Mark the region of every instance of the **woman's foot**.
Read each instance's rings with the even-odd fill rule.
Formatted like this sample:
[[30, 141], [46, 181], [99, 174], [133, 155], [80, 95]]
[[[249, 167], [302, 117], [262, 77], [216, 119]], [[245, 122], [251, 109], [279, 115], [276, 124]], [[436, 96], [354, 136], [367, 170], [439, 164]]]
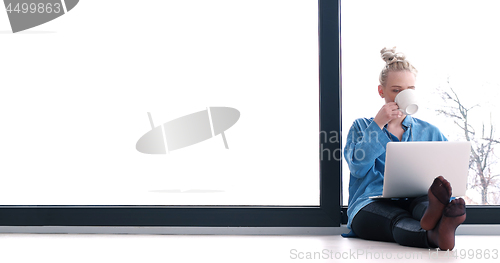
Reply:
[[448, 205], [451, 195], [452, 191], [451, 184], [442, 176], [438, 176], [434, 181], [428, 191], [429, 206], [421, 219], [420, 224], [422, 228], [426, 230], [430, 230], [434, 229], [436, 225], [441, 218], [444, 208]]
[[452, 250], [455, 245], [455, 233], [456, 229], [460, 224], [464, 222], [466, 218], [466, 214], [465, 201], [461, 198], [450, 201], [444, 210], [443, 214], [439, 223], [433, 230], [428, 231], [428, 238], [430, 242], [437, 246], [442, 250]]

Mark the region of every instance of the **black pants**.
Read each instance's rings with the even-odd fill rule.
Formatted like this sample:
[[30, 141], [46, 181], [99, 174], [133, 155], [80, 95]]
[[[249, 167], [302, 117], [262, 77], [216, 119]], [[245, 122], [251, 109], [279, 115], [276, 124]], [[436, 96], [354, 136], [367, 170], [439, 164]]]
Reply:
[[428, 200], [427, 195], [421, 197], [415, 198], [395, 200], [378, 200], [367, 205], [358, 212], [352, 220], [351, 227], [355, 234], [364, 239], [380, 241], [395, 242], [401, 245], [415, 247], [429, 248], [432, 247], [428, 242], [427, 237], [427, 231], [420, 227], [420, 220], [424, 214], [428, 206]]

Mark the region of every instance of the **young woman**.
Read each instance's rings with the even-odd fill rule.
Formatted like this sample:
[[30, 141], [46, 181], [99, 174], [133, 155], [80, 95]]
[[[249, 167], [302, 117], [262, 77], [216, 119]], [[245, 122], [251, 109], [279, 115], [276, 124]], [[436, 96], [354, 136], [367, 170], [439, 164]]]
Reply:
[[455, 230], [465, 219], [465, 203], [462, 198], [451, 200], [452, 188], [449, 182], [441, 176], [435, 179], [428, 191], [428, 195], [416, 198], [396, 200], [373, 200], [368, 197], [382, 195], [385, 164], [385, 158], [386, 144], [391, 141], [443, 141], [447, 140], [438, 128], [426, 122], [411, 116], [407, 116], [398, 110], [398, 106], [394, 101], [397, 94], [405, 89], [415, 89], [417, 71], [405, 58], [403, 54], [395, 52], [395, 48], [391, 49], [384, 48], [381, 51], [382, 59], [387, 63], [380, 74], [378, 90], [380, 97], [385, 99], [385, 103], [374, 118], [360, 118], [355, 121], [349, 131], [344, 152], [345, 157], [350, 171], [348, 221], [348, 228], [352, 231], [347, 236], [357, 236], [364, 239], [394, 242], [407, 246], [434, 248], [438, 247], [443, 250], [453, 249], [455, 244]]

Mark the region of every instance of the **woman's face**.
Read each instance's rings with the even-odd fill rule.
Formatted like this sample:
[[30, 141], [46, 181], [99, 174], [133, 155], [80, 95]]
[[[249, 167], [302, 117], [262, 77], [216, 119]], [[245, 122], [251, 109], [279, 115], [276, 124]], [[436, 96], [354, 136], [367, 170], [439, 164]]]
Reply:
[[389, 72], [387, 77], [385, 86], [379, 85], [378, 88], [379, 95], [384, 98], [386, 103], [390, 102], [394, 102], [396, 95], [400, 92], [407, 89], [415, 89], [415, 85], [416, 79], [414, 74], [407, 70], [401, 71], [393, 71]]

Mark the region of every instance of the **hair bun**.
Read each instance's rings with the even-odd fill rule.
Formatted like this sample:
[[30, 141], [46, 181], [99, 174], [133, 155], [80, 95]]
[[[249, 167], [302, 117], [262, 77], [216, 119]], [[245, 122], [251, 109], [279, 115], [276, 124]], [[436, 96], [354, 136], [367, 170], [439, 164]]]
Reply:
[[405, 55], [402, 53], [396, 53], [396, 47], [395, 47], [388, 49], [389, 48], [384, 48], [380, 51], [382, 59], [388, 64], [392, 64], [392, 63], [400, 61], [401, 62], [405, 61]]
[[403, 53], [396, 53], [396, 46], [390, 49], [384, 48], [380, 51], [382, 59], [387, 63], [383, 68], [380, 74], [379, 79], [381, 86], [385, 86], [388, 75], [390, 71], [398, 71], [407, 70], [411, 72], [416, 76], [418, 72], [414, 66], [408, 61]]

